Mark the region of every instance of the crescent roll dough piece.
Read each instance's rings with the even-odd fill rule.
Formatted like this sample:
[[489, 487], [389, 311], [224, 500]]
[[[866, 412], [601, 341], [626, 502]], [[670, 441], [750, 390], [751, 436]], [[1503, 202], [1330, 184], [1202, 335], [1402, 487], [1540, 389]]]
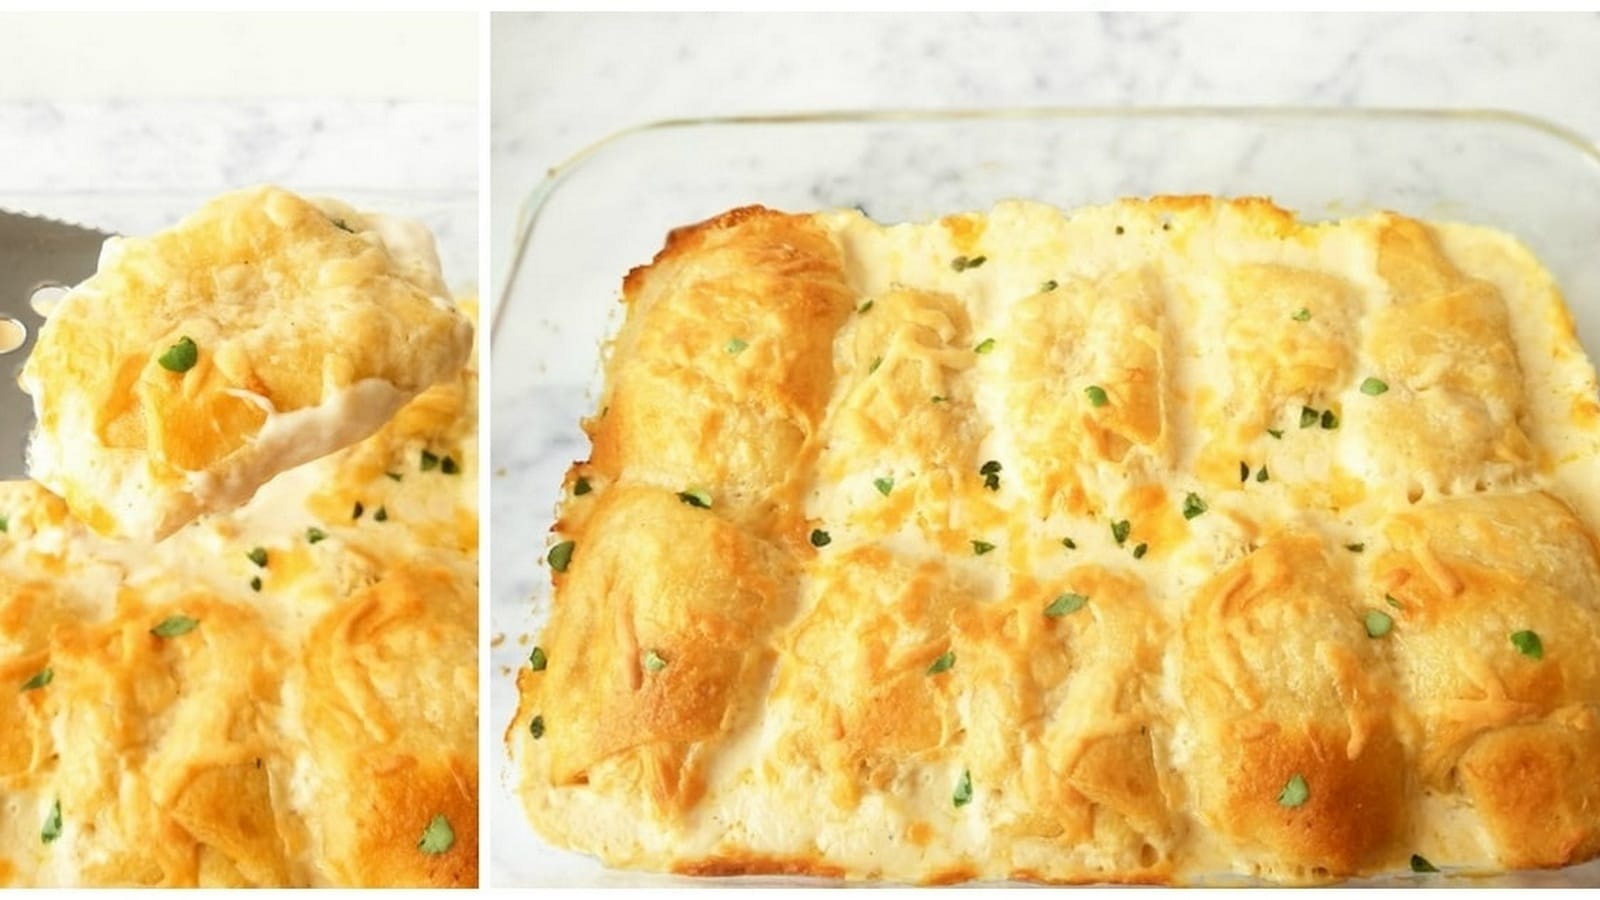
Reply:
[[447, 297], [430, 237], [420, 225], [357, 212], [335, 201], [309, 201], [278, 188], [262, 187], [220, 196], [171, 228], [151, 236], [108, 240], [97, 273], [68, 294], [49, 317], [22, 375], [22, 386], [34, 399], [38, 422], [29, 453], [30, 475], [63, 498], [76, 516], [101, 534], [160, 539], [202, 514], [236, 508], [276, 474], [354, 443], [373, 433], [411, 398], [460, 369], [471, 350], [472, 326]]

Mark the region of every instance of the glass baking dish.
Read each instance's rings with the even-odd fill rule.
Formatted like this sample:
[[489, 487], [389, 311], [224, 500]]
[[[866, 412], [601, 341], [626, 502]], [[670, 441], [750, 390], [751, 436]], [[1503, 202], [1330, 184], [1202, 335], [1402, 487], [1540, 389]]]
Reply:
[[[600, 381], [599, 346], [618, 322], [620, 283], [627, 270], [650, 261], [670, 229], [749, 203], [790, 210], [859, 206], [879, 221], [927, 220], [951, 212], [984, 209], [1003, 199], [1028, 198], [1067, 208], [1129, 196], [1194, 193], [1266, 196], [1310, 219], [1341, 217], [1378, 209], [1495, 226], [1523, 239], [1560, 281], [1590, 355], [1600, 359], [1600, 148], [1558, 126], [1516, 114], [1486, 111], [1251, 109], [1030, 109], [1022, 110], [839, 113], [664, 121], [624, 131], [587, 148], [559, 167], [525, 200], [504, 288], [492, 312], [493, 365], [491, 463], [491, 716], [497, 730], [512, 718], [516, 700], [514, 677], [548, 608], [549, 583], [542, 556], [565, 468], [589, 452], [578, 420], [593, 413]], [[546, 847], [533, 833], [511, 791], [513, 772], [503, 748], [494, 753], [504, 792], [491, 806], [490, 883], [666, 886], [704, 883], [689, 879], [608, 871], [592, 859]], [[1600, 884], [1600, 862], [1556, 872], [1529, 872], [1470, 881], [1503, 886]], [[737, 879], [741, 883], [788, 883], [783, 879]], [[1408, 876], [1362, 883], [1413, 883]]]

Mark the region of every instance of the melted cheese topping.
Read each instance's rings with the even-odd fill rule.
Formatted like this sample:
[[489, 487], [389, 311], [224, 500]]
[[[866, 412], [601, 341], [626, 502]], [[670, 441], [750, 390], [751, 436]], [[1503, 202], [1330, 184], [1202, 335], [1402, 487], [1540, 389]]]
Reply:
[[[477, 874], [477, 490], [476, 369], [470, 363], [402, 406], [387, 383], [360, 382], [328, 405], [280, 413], [257, 436], [283, 460], [316, 440], [345, 441], [355, 421], [371, 435], [343, 450], [276, 475], [236, 510], [202, 517], [161, 542], [106, 539], [73, 517], [64, 503], [33, 482], [0, 483], [0, 681], [0, 778], [0, 882], [12, 885], [430, 885], [475, 885]], [[420, 852], [417, 842], [436, 815], [446, 816], [456, 839], [437, 856]], [[180, 615], [198, 621], [192, 630], [167, 638], [151, 630]], [[42, 841], [48, 815], [60, 803], [60, 836]], [[422, 469], [423, 451], [452, 462]], [[470, 323], [476, 303], [464, 300], [460, 314]], [[374, 407], [400, 410], [371, 423]], [[49, 671], [43, 686], [16, 690]]]
[[[542, 637], [548, 667], [520, 672], [521, 707], [509, 731], [531, 824], [550, 840], [621, 866], [711, 874], [772, 872], [933, 882], [969, 879], [1198, 882], [1248, 875], [1293, 883], [1406, 869], [1411, 854], [1470, 870], [1572, 864], [1600, 852], [1600, 564], [1593, 530], [1600, 438], [1596, 380], [1553, 281], [1514, 239], [1486, 228], [1382, 216], [1308, 225], [1263, 201], [1160, 197], [1073, 212], [1023, 202], [919, 225], [881, 226], [852, 211], [790, 216], [751, 207], [673, 234], [660, 256], [625, 280], [626, 320], [611, 349], [590, 459], [573, 467], [553, 541], [573, 541]], [[1542, 656], [1520, 653], [1511, 633], [1539, 633]]]

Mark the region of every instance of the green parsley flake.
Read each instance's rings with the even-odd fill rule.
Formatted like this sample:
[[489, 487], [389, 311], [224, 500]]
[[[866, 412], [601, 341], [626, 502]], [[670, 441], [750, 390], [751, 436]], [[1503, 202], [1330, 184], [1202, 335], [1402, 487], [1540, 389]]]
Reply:
[[461, 471], [458, 463], [452, 456], [446, 456], [441, 459], [440, 470], [443, 475], [457, 475]]
[[59, 798], [53, 804], [51, 809], [47, 815], [40, 833], [41, 841], [46, 844], [53, 842], [62, 834], [63, 827], [61, 810]]
[[1396, 609], [1402, 609], [1403, 607], [1399, 601], [1391, 595], [1385, 593], [1385, 602], [1392, 607]]
[[1321, 428], [1324, 430], [1332, 430], [1337, 428], [1339, 424], [1339, 419], [1332, 409], [1322, 412], [1320, 419]]
[[1415, 873], [1436, 873], [1441, 871], [1422, 855], [1413, 854], [1410, 858], [1410, 868]]
[[1107, 392], [1101, 387], [1097, 385], [1090, 385], [1083, 390], [1093, 407], [1099, 408], [1108, 405], [1109, 399]]
[[398, 482], [403, 481], [403, 473], [388, 471], [384, 474], [393, 481]]
[[254, 548], [247, 554], [247, 558], [258, 567], [267, 567], [269, 559], [268, 553], [265, 548], [259, 546]]
[[927, 675], [931, 676], [949, 671], [955, 665], [955, 654], [953, 650], [948, 650], [942, 654], [931, 664], [927, 670]]
[[327, 534], [319, 528], [315, 527], [309, 527], [306, 532], [306, 538], [309, 544], [315, 544], [327, 539]]
[[1370, 638], [1379, 638], [1389, 634], [1393, 626], [1393, 618], [1385, 612], [1374, 610], [1366, 612], [1364, 624]]
[[1045, 609], [1044, 613], [1047, 617], [1060, 618], [1082, 609], [1087, 603], [1089, 598], [1085, 595], [1074, 593], [1063, 593], [1055, 598]]
[[4, 515], [0, 515], [0, 533], [8, 532], [9, 526], [9, 517]]
[[1355, 542], [1344, 545], [1345, 549], [1353, 553], [1360, 553], [1364, 552], [1365, 546], [1363, 542]]
[[1133, 549], [1132, 553], [1133, 559], [1140, 559], [1144, 557], [1148, 550], [1148, 543], [1141, 542]]
[[565, 572], [569, 566], [575, 547], [575, 541], [567, 540], [554, 545], [548, 553], [547, 560], [553, 571], [560, 572]]
[[530, 734], [536, 740], [542, 739], [545, 732], [545, 723], [542, 715], [535, 715], [530, 723]]
[[814, 529], [810, 535], [810, 542], [813, 547], [819, 548], [827, 546], [831, 543], [831, 535], [827, 532], [821, 529]]
[[974, 352], [978, 354], [988, 354], [995, 348], [996, 340], [991, 337], [982, 341], [974, 347]]
[[963, 807], [971, 802], [973, 792], [970, 771], [965, 769], [952, 795], [953, 805], [957, 808]]
[[548, 662], [547, 655], [543, 648], [539, 646], [535, 646], [530, 653], [529, 662], [532, 671], [542, 671], [546, 670]]
[[1075, 542], [1071, 537], [1065, 537], [1061, 539], [1061, 543], [1065, 548], [1070, 550], [1078, 548]]
[[931, 397], [931, 402], [936, 404], [948, 402], [948, 398], [943, 396], [935, 395]]
[[1295, 808], [1304, 804], [1309, 797], [1309, 787], [1303, 776], [1298, 773], [1294, 773], [1285, 785], [1277, 798], [1280, 805], [1287, 808]]
[[1374, 377], [1368, 377], [1361, 383], [1360, 387], [1361, 393], [1371, 396], [1377, 396], [1389, 391], [1389, 386], [1383, 381]]
[[667, 665], [667, 661], [654, 649], [648, 649], [643, 656], [643, 664], [646, 669], [652, 673], [662, 671]]
[[1120, 546], [1124, 544], [1130, 535], [1131, 531], [1131, 524], [1127, 519], [1114, 521], [1110, 525], [1112, 535], [1117, 544]]
[[880, 494], [887, 497], [893, 489], [894, 483], [893, 478], [883, 477], [874, 479], [873, 484]]
[[176, 343], [167, 349], [158, 359], [159, 364], [169, 371], [176, 373], [185, 373], [191, 369], [197, 364], [198, 356], [198, 347], [191, 338], [184, 336]]
[[574, 484], [573, 491], [574, 496], [582, 496], [592, 492], [592, 486], [586, 477], [579, 477]]
[[958, 256], [952, 260], [951, 266], [953, 270], [959, 272], [980, 267], [987, 261], [985, 256], [982, 255], [969, 258], [965, 256]]
[[736, 338], [732, 338], [726, 344], [724, 349], [728, 354], [737, 355], [749, 347], [748, 343], [742, 339]]
[[46, 666], [23, 684], [21, 688], [21, 692], [25, 692], [40, 689], [50, 684], [53, 680], [53, 668]]
[[1247, 482], [1249, 478], [1250, 472], [1248, 465], [1242, 461], [1240, 463], [1240, 479], [1241, 483]]
[[1267, 466], [1264, 465], [1258, 472], [1255, 479], [1258, 483], [1266, 483], [1270, 478], [1269, 471]]
[[708, 509], [712, 507], [712, 497], [708, 491], [701, 489], [693, 489], [677, 493], [678, 499], [688, 505], [703, 509]]
[[446, 852], [452, 847], [455, 841], [455, 834], [444, 814], [435, 814], [425, 829], [418, 843], [418, 848], [424, 853], [431, 855], [438, 855]]
[[1059, 286], [1057, 281], [1053, 279], [1043, 282], [1040, 286], [1039, 293], [1047, 293], [1056, 290]]
[[420, 453], [420, 471], [430, 471], [438, 467], [440, 461], [440, 457], [425, 449]]
[[1271, 429], [1267, 429], [1267, 433], [1275, 439], [1280, 439], [1281, 441], [1284, 432], [1280, 429]]
[[973, 548], [975, 555], [983, 555], [990, 552], [996, 548], [994, 544], [979, 540], [970, 541]]
[[258, 576], [252, 578], [249, 584], [253, 592], [259, 593], [262, 589], [263, 585], [262, 579]]
[[1309, 309], [1305, 307], [1302, 307], [1292, 314], [1292, 318], [1296, 321], [1301, 322], [1306, 322], [1310, 320], [1311, 316]]
[[1187, 494], [1182, 507], [1182, 514], [1186, 520], [1191, 520], [1206, 512], [1208, 508], [1205, 502], [1196, 494], [1191, 492]]
[[386, 522], [388, 519], [388, 514], [385, 506], [380, 506], [373, 516], [376, 522]]
[[871, 310], [874, 305], [875, 301], [869, 298], [858, 307], [857, 312], [861, 314], [864, 314]]
[[1317, 423], [1319, 416], [1318, 411], [1310, 407], [1306, 406], [1302, 408], [1299, 423], [1299, 427], [1303, 429], [1311, 427]]
[[984, 487], [992, 491], [998, 491], [999, 487], [999, 473], [1001, 470], [1001, 464], [996, 460], [990, 460], [983, 465], [980, 469], [980, 474], [984, 475]]
[[166, 618], [149, 631], [152, 635], [163, 638], [172, 638], [189, 633], [198, 626], [199, 621], [193, 618], [181, 615]]
[[884, 357], [880, 356], [875, 358], [869, 367], [869, 374], [875, 373], [881, 365]]
[[1530, 630], [1523, 630], [1510, 634], [1510, 641], [1523, 656], [1538, 660], [1543, 658], [1543, 651], [1542, 642], [1538, 634]]

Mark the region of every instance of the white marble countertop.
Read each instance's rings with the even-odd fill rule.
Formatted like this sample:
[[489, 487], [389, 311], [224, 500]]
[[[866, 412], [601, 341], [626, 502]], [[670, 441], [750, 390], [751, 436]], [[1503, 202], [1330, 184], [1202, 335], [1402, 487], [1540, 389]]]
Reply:
[[[1600, 81], [1600, 16], [1427, 16], [982, 15], [618, 16], [496, 14], [492, 28], [491, 221], [491, 299], [505, 282], [517, 209], [550, 168], [620, 129], [666, 118], [794, 111], [1093, 106], [1246, 106], [1500, 108], [1549, 119], [1592, 143], [1600, 139], [1600, 106], [1589, 96]], [[692, 171], [696, 149], [663, 163], [663, 155], [590, 161], [582, 192], [568, 190], [545, 214], [572, 227], [552, 226], [535, 286], [520, 285], [496, 346], [493, 381], [491, 633], [500, 638], [492, 653], [490, 717], [498, 735], [515, 703], [512, 673], [527, 660], [529, 635], [549, 584], [542, 550], [563, 471], [588, 450], [574, 423], [592, 412], [596, 348], [621, 274], [653, 252], [684, 198], [664, 195], [651, 180], [657, 165]], [[874, 181], [849, 178], [853, 151], [892, 179], [900, 160], [876, 133], [859, 148], [845, 150], [799, 180], [780, 177], [806, 168], [782, 157], [785, 148], [754, 138], [747, 159], [722, 146], [713, 156], [739, 184], [763, 183], [765, 192], [734, 202], [858, 202], [848, 192], [873, 189]], [[543, 882], [637, 884], [631, 875], [603, 872], [587, 860], [542, 849], [515, 805], [496, 802], [491, 810], [487, 867], [492, 884]], [[1412, 129], [1405, 152], [1445, 169], [1459, 161], [1448, 147], [1432, 153], [1428, 129]], [[992, 187], [939, 185], [940, 198], [983, 196]], [[1582, 176], [1581, 151], [1564, 147]], [[1007, 156], [1024, 169], [1029, 160], [1020, 150]], [[1453, 175], [1483, 170], [1482, 158]], [[1322, 164], [1360, 170], [1330, 156]], [[1212, 149], [1188, 147], [1185, 156], [1203, 156]], [[1583, 195], [1600, 198], [1600, 178]], [[1382, 151], [1383, 134], [1363, 139]], [[495, 746], [490, 759], [502, 766], [505, 754]], [[1585, 217], [1585, 227], [1600, 228], [1598, 215]], [[780, 176], [760, 183], [763, 166]]]

